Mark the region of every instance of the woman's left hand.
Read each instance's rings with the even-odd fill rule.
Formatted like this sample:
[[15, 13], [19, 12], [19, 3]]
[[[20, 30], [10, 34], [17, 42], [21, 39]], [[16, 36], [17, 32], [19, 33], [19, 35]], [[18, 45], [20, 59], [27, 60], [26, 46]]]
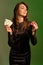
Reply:
[[32, 21], [30, 25], [32, 25], [32, 30], [33, 32], [38, 29], [38, 26], [36, 22], [34, 21]]

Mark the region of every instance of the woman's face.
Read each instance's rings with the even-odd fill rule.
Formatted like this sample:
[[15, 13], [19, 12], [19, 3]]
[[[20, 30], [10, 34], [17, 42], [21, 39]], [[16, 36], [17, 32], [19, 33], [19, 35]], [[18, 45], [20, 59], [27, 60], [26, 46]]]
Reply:
[[25, 5], [24, 4], [20, 4], [18, 8], [18, 15], [23, 16], [25, 17], [27, 14], [27, 9]]

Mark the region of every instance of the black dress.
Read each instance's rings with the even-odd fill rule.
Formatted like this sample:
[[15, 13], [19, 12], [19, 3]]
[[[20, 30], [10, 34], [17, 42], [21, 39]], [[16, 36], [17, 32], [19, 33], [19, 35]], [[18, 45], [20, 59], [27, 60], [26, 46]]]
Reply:
[[11, 33], [8, 33], [8, 43], [11, 48], [10, 50], [9, 59], [9, 64], [12, 65], [30, 65], [31, 55], [29, 42], [31, 39], [31, 42], [34, 46], [37, 42], [36, 34], [34, 35], [32, 35], [31, 29], [33, 28], [31, 26], [27, 27], [27, 29], [26, 30], [22, 29], [21, 29], [23, 25], [23, 23], [20, 23], [18, 27], [18, 28], [15, 29], [19, 31], [17, 33], [15, 32], [14, 31], [12, 35], [9, 34]]

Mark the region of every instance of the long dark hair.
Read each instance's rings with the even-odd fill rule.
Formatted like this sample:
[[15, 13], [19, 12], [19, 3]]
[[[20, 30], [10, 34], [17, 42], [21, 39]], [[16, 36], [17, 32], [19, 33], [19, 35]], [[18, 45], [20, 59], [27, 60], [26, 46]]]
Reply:
[[12, 19], [13, 23], [16, 25], [17, 22], [16, 21], [17, 11], [19, 7], [20, 4], [24, 4], [26, 6], [27, 10], [27, 14], [24, 18], [25, 24], [24, 25], [26, 28], [26, 23], [28, 20], [28, 7], [26, 3], [22, 2], [21, 2], [17, 4], [14, 9], [14, 15]]
[[[16, 22], [16, 14], [20, 4], [24, 4], [26, 7], [28, 12], [28, 8], [28, 7], [26, 3], [22, 2], [19, 3], [15, 6], [14, 11], [13, 22], [15, 20]], [[28, 19], [28, 13], [27, 14], [24, 18], [24, 21], [27, 21]]]

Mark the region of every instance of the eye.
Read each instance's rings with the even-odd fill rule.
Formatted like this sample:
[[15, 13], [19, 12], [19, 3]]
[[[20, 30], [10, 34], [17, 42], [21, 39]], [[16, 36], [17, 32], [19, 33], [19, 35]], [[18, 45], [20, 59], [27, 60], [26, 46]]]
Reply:
[[27, 12], [27, 7], [23, 5], [21, 5], [20, 8], [26, 10]]
[[21, 7], [21, 9], [24, 9], [24, 7]]

